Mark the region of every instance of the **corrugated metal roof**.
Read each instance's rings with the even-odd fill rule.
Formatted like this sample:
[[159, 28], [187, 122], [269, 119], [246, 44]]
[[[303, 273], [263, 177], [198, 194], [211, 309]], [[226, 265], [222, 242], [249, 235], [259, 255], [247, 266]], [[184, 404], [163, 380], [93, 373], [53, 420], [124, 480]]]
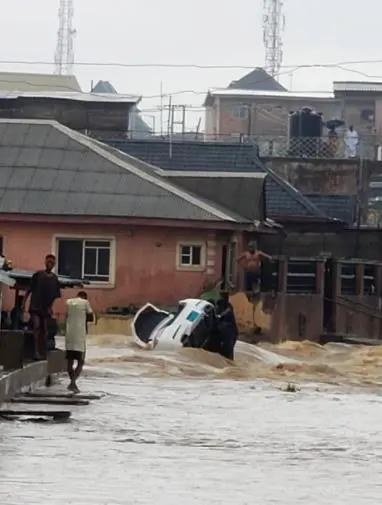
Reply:
[[382, 93], [382, 82], [353, 81], [334, 81], [333, 86], [334, 92], [340, 92], [338, 91], [349, 92], [367, 92]]
[[149, 173], [113, 154], [112, 149], [103, 149], [102, 145], [79, 133], [52, 121], [30, 120], [8, 120], [0, 120], [0, 213], [13, 213], [46, 215], [132, 217], [233, 222], [248, 222], [246, 219], [203, 200], [178, 187], [155, 173]]
[[73, 75], [58, 75], [50, 74], [28, 73], [0, 72], [0, 91], [17, 91], [21, 92], [28, 91], [63, 91], [74, 91], [81, 92], [81, 88], [75, 76]]
[[58, 99], [85, 102], [129, 103], [135, 104], [140, 101], [141, 97], [133, 95], [128, 95], [104, 93], [87, 93], [71, 91], [27, 91], [23, 92], [15, 91], [0, 91], [0, 99], [36, 98]]

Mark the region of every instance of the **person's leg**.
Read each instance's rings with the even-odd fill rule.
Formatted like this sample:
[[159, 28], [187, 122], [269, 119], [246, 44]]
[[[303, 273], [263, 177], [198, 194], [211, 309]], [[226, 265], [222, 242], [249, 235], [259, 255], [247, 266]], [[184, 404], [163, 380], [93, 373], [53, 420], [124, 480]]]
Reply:
[[250, 270], [245, 272], [245, 291], [247, 292], [251, 292], [251, 293], [257, 290], [259, 286], [260, 275], [257, 272]]
[[74, 364], [74, 360], [73, 356], [72, 351], [68, 351], [66, 352], [67, 366], [67, 371], [70, 382], [68, 386], [68, 390], [73, 390], [75, 385], [75, 379]]
[[[71, 351], [72, 365], [72, 373], [71, 382], [68, 389], [69, 389], [75, 393], [79, 393], [80, 391], [78, 387], [76, 382], [83, 370], [85, 353], [84, 353], [77, 351]], [[75, 369], [74, 366], [74, 361], [78, 362], [77, 363]]]
[[245, 271], [244, 278], [244, 290], [247, 292], [251, 292], [252, 290], [252, 272], [250, 271]]
[[77, 360], [77, 364], [76, 368], [74, 372], [75, 376], [75, 381], [79, 378], [83, 370], [84, 365], [85, 361], [84, 356], [86, 355], [83, 353], [78, 353]]
[[41, 329], [40, 334], [40, 351], [42, 355], [46, 360], [47, 357], [47, 352], [48, 348], [47, 344], [48, 328], [49, 316], [44, 315], [41, 319], [40, 328]]
[[41, 323], [41, 319], [39, 315], [37, 314], [32, 314], [33, 336], [34, 334], [34, 359], [37, 360], [41, 360], [40, 347], [40, 335], [41, 331], [40, 327]]

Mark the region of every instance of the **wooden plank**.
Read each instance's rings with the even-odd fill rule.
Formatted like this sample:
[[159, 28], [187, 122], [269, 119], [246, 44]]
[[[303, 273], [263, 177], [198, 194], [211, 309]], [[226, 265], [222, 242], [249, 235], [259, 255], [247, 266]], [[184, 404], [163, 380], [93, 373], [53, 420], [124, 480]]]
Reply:
[[37, 411], [5, 409], [6, 410], [0, 410], [0, 418], [3, 417], [51, 417], [56, 420], [64, 420], [69, 419], [71, 415], [71, 411], [56, 411], [50, 410], [46, 411], [46, 410]]
[[70, 393], [64, 393], [66, 392], [59, 393], [38, 391], [36, 392], [29, 392], [21, 396], [25, 397], [36, 398], [65, 398], [69, 399], [73, 398], [83, 400], [100, 400], [103, 396], [91, 394], [86, 394], [78, 393], [80, 394]]
[[62, 405], [89, 405], [90, 402], [86, 400], [76, 399], [75, 397], [67, 398], [42, 397], [36, 398], [29, 397], [25, 396], [21, 397], [16, 397], [10, 400], [10, 402], [15, 403], [31, 404]]

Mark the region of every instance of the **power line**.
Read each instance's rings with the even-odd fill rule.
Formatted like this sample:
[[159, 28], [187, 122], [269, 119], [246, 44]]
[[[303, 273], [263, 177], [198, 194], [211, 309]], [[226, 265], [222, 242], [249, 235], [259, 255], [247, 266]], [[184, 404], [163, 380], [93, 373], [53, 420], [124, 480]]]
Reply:
[[[157, 68], [202, 69], [221, 70], [228, 69], [252, 70], [257, 66], [251, 65], [224, 65], [194, 64], [158, 63], [133, 63], [111, 62], [95, 62], [83, 61], [81, 62], [76, 62], [76, 66], [83, 67], [89, 66], [92, 67], [110, 67], [133, 68]], [[365, 59], [363, 60], [353, 60], [328, 63], [301, 64], [287, 65], [281, 65], [279, 69], [298, 69], [321, 68], [334, 68], [346, 65], [382, 64], [382, 59], [370, 60]], [[21, 60], [0, 60], [0, 64], [5, 65], [32, 65], [51, 66], [51, 61], [42, 61], [37, 60], [33, 61]], [[257, 67], [262, 67], [262, 65], [258, 65]]]

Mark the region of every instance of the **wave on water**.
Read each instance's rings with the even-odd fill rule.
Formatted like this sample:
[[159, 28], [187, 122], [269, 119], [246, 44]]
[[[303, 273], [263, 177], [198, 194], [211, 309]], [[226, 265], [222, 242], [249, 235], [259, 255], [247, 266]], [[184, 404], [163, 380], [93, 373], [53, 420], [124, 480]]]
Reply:
[[168, 344], [160, 345], [154, 350], [143, 350], [137, 347], [132, 338], [124, 335], [99, 335], [90, 337], [87, 362], [89, 366], [111, 370], [129, 375], [138, 375], [144, 377], [177, 377], [246, 380], [260, 378], [273, 380], [294, 381], [318, 381], [323, 383], [368, 386], [379, 386], [382, 382], [380, 378], [382, 367], [382, 347], [365, 347], [340, 344], [328, 344], [324, 346], [309, 341], [297, 342], [289, 341], [276, 345], [267, 344], [253, 345], [242, 342], [237, 343], [235, 351], [235, 359], [233, 363], [219, 355], [210, 353], [200, 349], [180, 348]]

